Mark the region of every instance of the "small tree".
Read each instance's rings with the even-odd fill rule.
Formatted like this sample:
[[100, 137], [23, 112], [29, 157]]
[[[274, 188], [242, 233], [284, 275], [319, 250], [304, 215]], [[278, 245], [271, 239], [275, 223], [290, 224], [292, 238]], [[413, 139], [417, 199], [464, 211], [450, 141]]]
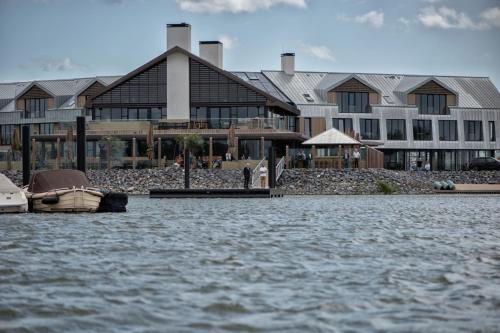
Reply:
[[117, 138], [112, 136], [108, 136], [101, 138], [98, 143], [100, 148], [105, 151], [107, 164], [107, 168], [110, 169], [112, 165], [112, 163], [116, 161], [119, 162], [123, 161], [124, 152], [125, 148], [124, 142]]
[[201, 148], [203, 145], [203, 139], [200, 135], [196, 134], [188, 134], [177, 137], [176, 140], [178, 145], [181, 150], [188, 150], [191, 152], [194, 150]]

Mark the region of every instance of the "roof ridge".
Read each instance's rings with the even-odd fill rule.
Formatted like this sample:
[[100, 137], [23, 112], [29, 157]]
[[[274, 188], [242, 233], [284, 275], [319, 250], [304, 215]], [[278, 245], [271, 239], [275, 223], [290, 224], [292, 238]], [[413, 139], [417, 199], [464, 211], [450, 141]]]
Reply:
[[[395, 75], [393, 76], [422, 77], [437, 77], [460, 78], [473, 78], [490, 79], [490, 76], [477, 76], [455, 75], [447, 75], [425, 74], [412, 74], [390, 73], [383, 73], [349, 72], [336, 72], [320, 71], [316, 71], [296, 70], [295, 73], [304, 73], [327, 74], [339, 74], [362, 75], [379, 75], [390, 76]], [[262, 70], [262, 72], [283, 72], [280, 70]]]

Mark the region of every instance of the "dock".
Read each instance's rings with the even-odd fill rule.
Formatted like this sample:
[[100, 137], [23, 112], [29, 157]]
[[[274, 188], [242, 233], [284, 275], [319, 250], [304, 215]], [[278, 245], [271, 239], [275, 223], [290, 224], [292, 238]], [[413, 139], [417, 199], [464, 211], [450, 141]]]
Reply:
[[168, 189], [156, 188], [149, 190], [149, 197], [152, 198], [268, 198], [283, 197], [283, 192], [275, 189], [271, 189], [267, 188], [263, 189], [259, 188], [253, 189]]
[[436, 190], [435, 193], [442, 194], [500, 194], [500, 184], [455, 184], [455, 190]]

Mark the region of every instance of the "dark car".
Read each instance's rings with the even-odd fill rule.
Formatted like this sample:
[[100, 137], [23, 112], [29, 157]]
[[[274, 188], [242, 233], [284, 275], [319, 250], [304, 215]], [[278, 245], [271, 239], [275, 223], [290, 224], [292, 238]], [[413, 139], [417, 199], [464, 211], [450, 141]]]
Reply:
[[472, 170], [500, 170], [500, 161], [499, 161], [492, 157], [478, 157], [480, 158], [475, 158], [470, 161], [469, 165], [469, 169]]

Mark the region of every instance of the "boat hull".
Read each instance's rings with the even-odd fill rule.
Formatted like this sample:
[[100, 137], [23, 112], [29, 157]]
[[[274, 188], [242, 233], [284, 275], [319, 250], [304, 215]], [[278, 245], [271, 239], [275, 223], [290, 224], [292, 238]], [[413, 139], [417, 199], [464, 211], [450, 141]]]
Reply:
[[12, 192], [0, 193], [0, 213], [20, 213], [28, 211], [28, 202], [26, 197], [24, 193], [20, 190], [17, 192]]
[[[62, 190], [50, 192], [40, 193], [32, 195], [33, 209], [34, 212], [96, 212], [99, 206], [102, 196], [102, 194], [98, 192], [85, 189], [69, 189], [67, 190]], [[47, 203], [47, 198], [54, 198], [57, 197], [57, 202], [51, 202]]]

